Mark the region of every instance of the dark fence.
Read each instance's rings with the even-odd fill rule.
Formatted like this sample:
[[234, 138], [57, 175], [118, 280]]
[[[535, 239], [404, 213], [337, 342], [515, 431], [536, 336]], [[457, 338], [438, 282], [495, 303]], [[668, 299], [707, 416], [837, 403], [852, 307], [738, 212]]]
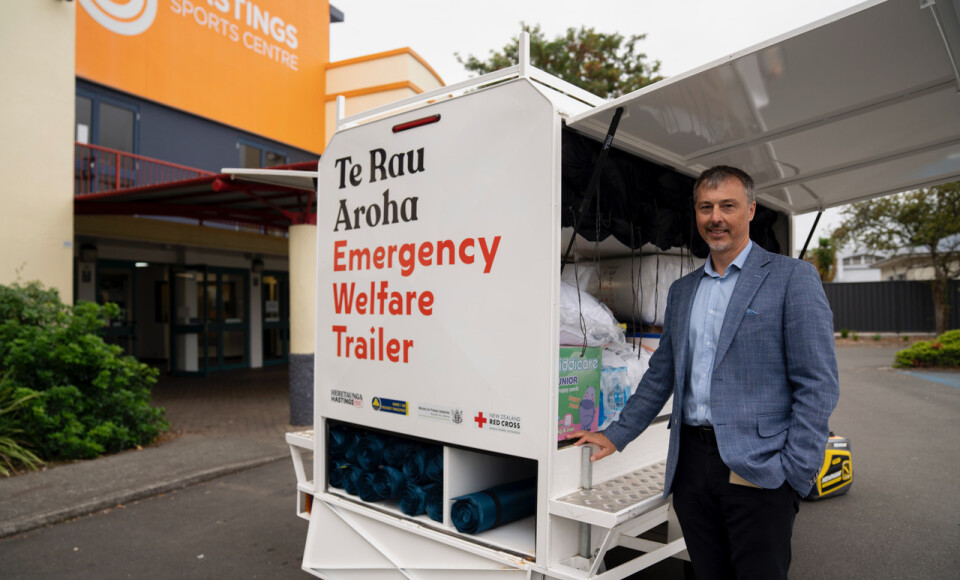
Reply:
[[[847, 329], [860, 332], [934, 333], [936, 329], [931, 289], [929, 283], [920, 281], [883, 281], [881, 282], [831, 283], [824, 284], [825, 293], [833, 311], [835, 330]], [[950, 305], [948, 329], [960, 328], [960, 280], [948, 282], [947, 300]]]

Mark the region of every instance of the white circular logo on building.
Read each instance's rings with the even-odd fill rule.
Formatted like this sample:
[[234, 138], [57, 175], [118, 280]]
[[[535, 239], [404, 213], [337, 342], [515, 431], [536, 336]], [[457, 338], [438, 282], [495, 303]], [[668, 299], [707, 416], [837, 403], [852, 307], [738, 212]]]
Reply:
[[80, 4], [91, 17], [100, 25], [115, 33], [130, 36], [137, 35], [148, 29], [155, 19], [158, 7], [158, 0], [129, 0], [125, 2], [118, 2], [114, 0], [79, 0]]

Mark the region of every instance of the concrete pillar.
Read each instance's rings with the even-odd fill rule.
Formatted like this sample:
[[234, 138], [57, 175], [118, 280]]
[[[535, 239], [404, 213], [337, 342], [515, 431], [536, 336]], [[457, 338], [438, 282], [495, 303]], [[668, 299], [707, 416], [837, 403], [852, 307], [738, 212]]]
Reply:
[[302, 224], [289, 227], [290, 330], [290, 345], [289, 370], [291, 425], [313, 425], [313, 402], [316, 311], [316, 257], [317, 231], [315, 225]]

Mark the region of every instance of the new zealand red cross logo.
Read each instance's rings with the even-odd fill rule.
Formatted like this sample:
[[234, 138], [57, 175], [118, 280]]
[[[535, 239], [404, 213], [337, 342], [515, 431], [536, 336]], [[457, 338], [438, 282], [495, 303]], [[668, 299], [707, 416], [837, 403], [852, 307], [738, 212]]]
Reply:
[[482, 428], [483, 426], [488, 420], [484, 417], [482, 412], [479, 412], [477, 416], [473, 420], [477, 423], [479, 428]]

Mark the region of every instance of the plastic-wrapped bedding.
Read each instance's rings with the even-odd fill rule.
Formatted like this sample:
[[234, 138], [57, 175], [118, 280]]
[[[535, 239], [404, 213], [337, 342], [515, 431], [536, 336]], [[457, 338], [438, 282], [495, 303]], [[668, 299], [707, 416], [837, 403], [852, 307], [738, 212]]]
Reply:
[[536, 512], [536, 479], [529, 479], [500, 485], [456, 498], [451, 510], [451, 519], [457, 530], [462, 533], [475, 534], [524, 518]]
[[582, 345], [585, 338], [587, 346], [600, 346], [612, 342], [621, 343], [625, 341], [623, 329], [608, 308], [590, 294], [586, 288], [578, 293], [577, 286], [562, 281], [560, 292], [560, 344], [569, 345]]
[[[598, 267], [593, 264], [568, 266], [562, 273], [562, 282], [580, 288], [585, 295], [600, 295], [601, 285], [605, 304], [619, 320], [639, 322], [649, 325], [663, 326], [668, 290], [673, 282], [702, 265], [705, 260], [686, 254], [655, 254], [599, 261]], [[561, 329], [563, 329], [563, 314], [561, 309]]]

